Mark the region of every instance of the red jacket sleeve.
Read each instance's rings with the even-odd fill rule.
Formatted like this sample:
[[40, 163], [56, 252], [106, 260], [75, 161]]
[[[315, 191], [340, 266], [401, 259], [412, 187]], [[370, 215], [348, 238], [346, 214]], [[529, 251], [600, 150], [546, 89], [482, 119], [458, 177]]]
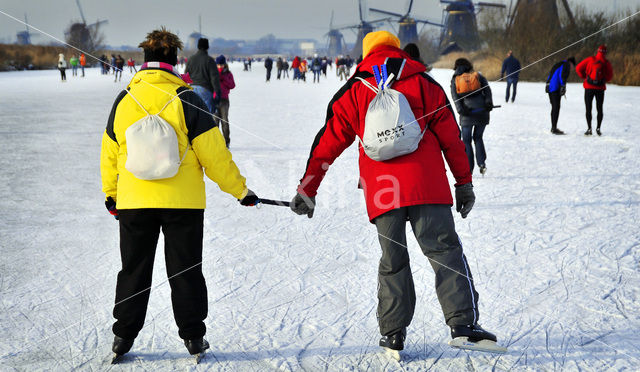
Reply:
[[586, 58], [583, 60], [577, 65], [575, 69], [578, 76], [582, 79], [586, 79], [586, 70], [587, 66], [589, 63], [590, 58]]
[[329, 167], [342, 152], [352, 144], [356, 136], [355, 132], [349, 124], [355, 117], [356, 108], [353, 100], [348, 91], [344, 94], [341, 90], [329, 104], [325, 125], [317, 134], [311, 149], [310, 154], [305, 173], [301, 180], [297, 192], [311, 197], [317, 195], [317, 190]]
[[423, 86], [425, 101], [426, 118], [429, 129], [436, 136], [443, 154], [456, 181], [455, 187], [461, 185], [472, 182], [472, 177], [468, 160], [465, 149], [465, 146], [460, 137], [460, 130], [452, 110], [452, 107], [443, 89], [435, 81], [431, 82], [427, 80]]

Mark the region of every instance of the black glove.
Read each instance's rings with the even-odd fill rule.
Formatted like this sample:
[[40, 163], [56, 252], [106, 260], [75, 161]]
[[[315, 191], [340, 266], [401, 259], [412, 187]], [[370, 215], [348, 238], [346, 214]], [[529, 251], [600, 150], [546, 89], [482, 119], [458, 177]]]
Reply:
[[307, 214], [308, 218], [312, 218], [314, 212], [315, 204], [315, 197], [310, 197], [304, 196], [299, 193], [298, 192], [292, 200], [290, 204], [290, 209], [295, 213], [299, 215]]
[[462, 108], [459, 114], [463, 116], [469, 116], [471, 113], [468, 107], [467, 107], [463, 104], [462, 103]]
[[560, 91], [560, 95], [563, 96], [566, 94], [566, 86], [562, 85], [561, 84], [559, 91]]
[[248, 190], [247, 194], [243, 199], [239, 199], [240, 204], [244, 206], [254, 206], [259, 202], [259, 198], [256, 195], [252, 190]]
[[485, 110], [488, 112], [492, 111], [493, 107], [493, 104], [487, 103], [485, 106]]
[[468, 183], [463, 185], [457, 186], [455, 190], [456, 204], [456, 211], [461, 213], [462, 218], [466, 218], [469, 213], [473, 207], [475, 200], [475, 195], [473, 191], [473, 187], [472, 183]]
[[116, 208], [116, 203], [113, 199], [113, 198], [109, 196], [105, 202], [105, 206], [109, 213], [114, 216], [114, 217], [117, 221], [119, 218], [119, 213], [117, 209]]

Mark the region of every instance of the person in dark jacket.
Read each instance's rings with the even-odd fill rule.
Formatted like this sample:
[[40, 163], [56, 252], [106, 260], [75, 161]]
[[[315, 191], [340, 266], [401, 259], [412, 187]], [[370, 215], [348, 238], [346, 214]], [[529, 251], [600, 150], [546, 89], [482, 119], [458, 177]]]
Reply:
[[273, 65], [273, 60], [269, 57], [268, 56], [265, 60], [264, 65], [266, 69], [266, 82], [268, 82], [270, 81], [271, 73]]
[[278, 57], [276, 63], [277, 75], [277, 79], [280, 80], [283, 68], [283, 61], [282, 57]]
[[411, 58], [421, 63], [426, 66], [425, 67], [427, 72], [431, 71], [432, 67], [425, 63], [420, 54], [419, 47], [414, 43], [408, 43], [403, 49]]
[[425, 73], [424, 65], [411, 59], [400, 47], [400, 40], [386, 30], [368, 33], [363, 40], [363, 60], [355, 72], [329, 103], [325, 124], [314, 140], [305, 172], [289, 207], [297, 214], [312, 217], [315, 209], [315, 195], [331, 163], [359, 137], [363, 137], [368, 106], [376, 95], [373, 91], [376, 84], [372, 71], [373, 66], [386, 65], [389, 75], [394, 74], [393, 89], [404, 94], [420, 128], [424, 131], [417, 148], [414, 152], [383, 161], [372, 160], [359, 145], [360, 183], [364, 192], [369, 219], [377, 227], [382, 254], [378, 270], [378, 320], [381, 336], [379, 345], [392, 350], [403, 350], [407, 327], [411, 322], [415, 310], [416, 298], [406, 241], [406, 220], [410, 221], [422, 251], [429, 259], [436, 273], [436, 292], [447, 324], [451, 329], [452, 337], [477, 335], [477, 339], [496, 340], [495, 336], [478, 326], [478, 297], [462, 247], [455, 229], [451, 206], [453, 202], [444, 164], [445, 159], [456, 181], [456, 209], [465, 219], [475, 201], [471, 174], [459, 130], [445, 93], [441, 86]]
[[213, 99], [215, 92], [217, 97], [221, 97], [220, 82], [218, 69], [214, 59], [208, 55], [209, 43], [207, 38], [199, 38], [197, 46], [199, 51], [195, 54], [188, 58], [187, 65], [185, 71], [189, 76], [192, 81], [192, 85], [195, 92], [205, 103], [210, 113], [215, 114], [219, 102], [219, 98]]
[[[457, 111], [460, 116], [460, 124], [462, 128], [462, 138], [465, 146], [470, 168], [473, 173], [474, 166], [474, 149], [472, 143], [475, 144], [475, 157], [481, 174], [486, 173], [486, 151], [483, 139], [483, 135], [485, 128], [489, 123], [490, 117], [490, 112], [493, 107], [492, 94], [486, 78], [479, 73], [474, 71], [471, 62], [464, 58], [460, 58], [455, 61], [454, 68], [454, 73], [451, 82], [451, 92]], [[467, 84], [467, 78], [472, 82]]]
[[584, 135], [592, 135], [592, 128], [591, 124], [592, 118], [592, 107], [594, 96], [596, 100], [597, 116], [597, 124], [596, 131], [597, 135], [601, 136], [601, 126], [603, 118], [603, 109], [604, 95], [606, 88], [606, 83], [610, 81], [613, 77], [613, 70], [610, 62], [606, 58], [607, 48], [604, 44], [599, 46], [597, 54], [586, 58], [576, 66], [576, 72], [583, 81], [583, 86], [585, 90], [584, 101], [585, 99], [586, 117], [588, 128]]
[[507, 54], [507, 58], [503, 62], [501, 72], [501, 78], [505, 76], [506, 72], [506, 81], [507, 85], [506, 90], [505, 102], [509, 102], [510, 90], [511, 86], [513, 86], [513, 92], [511, 96], [511, 101], [514, 102], [515, 101], [518, 79], [519, 81], [519, 71], [521, 70], [521, 66], [519, 60], [514, 57], [511, 49]]
[[564, 135], [565, 132], [557, 128], [557, 125], [559, 116], [561, 99], [566, 93], [566, 85], [572, 66], [576, 65], [575, 58], [572, 56], [553, 65], [549, 72], [545, 89], [549, 96], [549, 99], [552, 106], [551, 113], [551, 134]]
[[115, 70], [115, 77], [114, 82], [121, 80], [123, 70], [125, 62], [125, 61], [122, 56], [118, 54], [116, 58], [114, 70]]
[[320, 78], [322, 67], [322, 62], [320, 58], [317, 53], [315, 53], [311, 63], [311, 69], [313, 73], [313, 82], [315, 83], [319, 83], [320, 82]]

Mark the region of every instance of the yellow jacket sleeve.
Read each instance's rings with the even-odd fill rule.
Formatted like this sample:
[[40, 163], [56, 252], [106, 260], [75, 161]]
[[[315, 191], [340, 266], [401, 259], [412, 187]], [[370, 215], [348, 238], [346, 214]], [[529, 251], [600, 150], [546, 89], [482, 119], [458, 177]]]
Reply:
[[192, 147], [200, 163], [203, 167], [206, 175], [219, 186], [221, 190], [232, 195], [238, 199], [242, 199], [247, 194], [246, 179], [241, 175], [239, 170], [233, 161], [232, 156], [226, 146], [225, 141], [219, 129], [215, 127], [197, 136], [192, 142]]
[[106, 196], [107, 197], [112, 197], [114, 201], [117, 201], [118, 162], [119, 145], [109, 137], [105, 131], [102, 138], [100, 165], [102, 184], [102, 189]]

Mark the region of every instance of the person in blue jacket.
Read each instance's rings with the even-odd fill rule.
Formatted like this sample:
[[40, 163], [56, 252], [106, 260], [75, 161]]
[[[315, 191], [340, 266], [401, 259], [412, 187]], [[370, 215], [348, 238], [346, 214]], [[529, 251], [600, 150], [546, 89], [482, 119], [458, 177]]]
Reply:
[[557, 128], [557, 124], [559, 116], [561, 98], [566, 94], [566, 85], [569, 74], [572, 68], [576, 66], [576, 61], [573, 56], [562, 61], [558, 62], [551, 68], [547, 78], [546, 88], [545, 89], [549, 96], [549, 99], [552, 106], [551, 115], [551, 134], [561, 135], [565, 134], [565, 132]]
[[519, 81], [519, 72], [521, 69], [520, 61], [513, 56], [513, 53], [510, 49], [507, 54], [507, 58], [503, 62], [501, 72], [501, 78], [505, 76], [506, 72], [506, 82], [507, 82], [505, 103], [509, 101], [510, 91], [511, 86], [513, 85], [513, 92], [511, 98], [511, 102], [515, 101], [518, 79]]

